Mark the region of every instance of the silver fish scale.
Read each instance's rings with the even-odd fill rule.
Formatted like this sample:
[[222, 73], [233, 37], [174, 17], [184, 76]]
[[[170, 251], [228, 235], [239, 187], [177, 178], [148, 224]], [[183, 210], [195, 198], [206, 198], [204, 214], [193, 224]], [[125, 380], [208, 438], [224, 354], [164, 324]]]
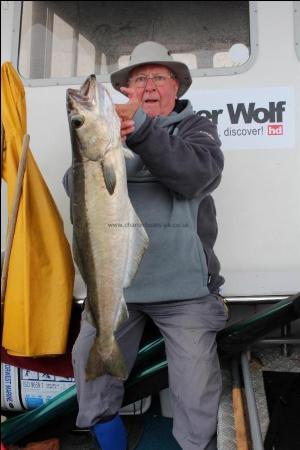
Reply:
[[[258, 349], [252, 349], [250, 369], [252, 381], [263, 439], [264, 439], [269, 425], [269, 419], [266, 396], [263, 379], [263, 371], [291, 372], [300, 373], [300, 348], [296, 347], [292, 347], [292, 355], [287, 357], [280, 354], [280, 348], [276, 346], [276, 348]], [[236, 450], [235, 433], [232, 399], [232, 387], [231, 370], [222, 368], [223, 389], [218, 414], [217, 438], [218, 450]]]

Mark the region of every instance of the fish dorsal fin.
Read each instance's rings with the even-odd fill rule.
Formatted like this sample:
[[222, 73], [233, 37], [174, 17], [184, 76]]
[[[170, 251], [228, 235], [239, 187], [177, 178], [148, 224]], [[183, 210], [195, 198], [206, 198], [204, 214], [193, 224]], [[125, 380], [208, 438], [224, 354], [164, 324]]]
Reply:
[[149, 240], [146, 232], [129, 199], [128, 202], [129, 222], [132, 226], [128, 227], [128, 231], [129, 235], [127, 253], [127, 261], [125, 265], [123, 287], [126, 288], [129, 286], [135, 275], [138, 269], [140, 263], [142, 259], [143, 255], [149, 244]]

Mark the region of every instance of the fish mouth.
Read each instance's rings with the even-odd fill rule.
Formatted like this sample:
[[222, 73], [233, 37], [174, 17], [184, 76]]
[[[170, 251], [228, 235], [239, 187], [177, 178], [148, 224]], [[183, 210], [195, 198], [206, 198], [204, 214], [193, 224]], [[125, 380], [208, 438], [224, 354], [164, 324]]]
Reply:
[[67, 89], [67, 109], [69, 117], [80, 112], [83, 113], [84, 110], [94, 111], [103, 118], [105, 117], [111, 119], [115, 115], [113, 102], [108, 92], [102, 84], [97, 82], [96, 76], [93, 74], [86, 79], [79, 89]]
[[68, 109], [70, 110], [74, 108], [74, 104], [79, 103], [79, 104], [88, 108], [91, 108], [95, 106], [97, 101], [96, 97], [97, 83], [96, 76], [92, 73], [85, 81], [79, 89], [73, 89], [71, 88], [67, 89], [67, 97]]
[[88, 77], [80, 88], [80, 92], [82, 96], [86, 96], [91, 100], [93, 100], [95, 98], [97, 83], [96, 76], [93, 74]]

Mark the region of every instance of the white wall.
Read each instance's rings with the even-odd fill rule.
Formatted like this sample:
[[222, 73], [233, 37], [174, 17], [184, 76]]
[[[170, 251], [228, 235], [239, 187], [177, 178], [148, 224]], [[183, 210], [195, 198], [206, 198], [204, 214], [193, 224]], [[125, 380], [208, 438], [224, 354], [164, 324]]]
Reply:
[[[210, 90], [222, 92], [229, 89], [247, 89], [276, 86], [293, 87], [295, 91], [295, 145], [291, 148], [234, 150], [225, 150], [225, 169], [222, 183], [214, 195], [218, 212], [219, 236], [216, 245], [216, 252], [222, 264], [222, 271], [226, 278], [223, 294], [230, 295], [290, 294], [300, 290], [300, 132], [297, 126], [300, 122], [300, 63], [295, 54], [294, 45], [293, 2], [269, 2], [259, 1], [258, 6], [258, 57], [253, 66], [246, 72], [231, 76], [200, 77], [194, 80], [193, 85], [185, 97], [194, 100], [195, 92]], [[69, 204], [61, 183], [62, 178], [71, 161], [71, 149], [65, 105], [65, 94], [67, 86], [52, 86], [50, 87], [26, 87], [26, 92], [28, 115], [28, 131], [31, 137], [31, 149], [36, 159], [64, 220], [67, 235], [71, 240], [71, 226], [69, 220]], [[4, 27], [2, 38], [3, 52], [3, 60], [10, 58], [10, 34], [12, 19], [11, 9], [13, 2], [1, 2]], [[118, 94], [112, 93], [117, 102], [125, 100]], [[201, 104], [197, 101], [194, 109], [201, 109]]]

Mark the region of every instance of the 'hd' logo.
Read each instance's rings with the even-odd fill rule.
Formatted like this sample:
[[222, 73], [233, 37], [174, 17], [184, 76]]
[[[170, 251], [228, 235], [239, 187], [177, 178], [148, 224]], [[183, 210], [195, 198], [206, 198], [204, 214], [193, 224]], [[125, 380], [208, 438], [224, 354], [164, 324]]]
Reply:
[[283, 135], [283, 125], [274, 124], [272, 125], [268, 125], [268, 135], [275, 135], [273, 136]]

